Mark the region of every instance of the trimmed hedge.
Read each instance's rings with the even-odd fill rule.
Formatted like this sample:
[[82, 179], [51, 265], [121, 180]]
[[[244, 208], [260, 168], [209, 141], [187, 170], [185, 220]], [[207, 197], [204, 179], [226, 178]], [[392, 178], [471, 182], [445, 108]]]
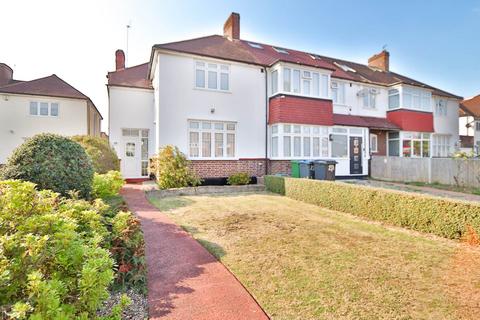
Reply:
[[[471, 226], [479, 235], [480, 231], [480, 204], [453, 200], [378, 188], [326, 181], [276, 177], [264, 177], [267, 190], [285, 195], [291, 198], [333, 210], [344, 212], [374, 220], [381, 221], [393, 225], [433, 234], [450, 239], [459, 239], [465, 234], [467, 226]], [[284, 181], [284, 190], [282, 190], [280, 179]]]

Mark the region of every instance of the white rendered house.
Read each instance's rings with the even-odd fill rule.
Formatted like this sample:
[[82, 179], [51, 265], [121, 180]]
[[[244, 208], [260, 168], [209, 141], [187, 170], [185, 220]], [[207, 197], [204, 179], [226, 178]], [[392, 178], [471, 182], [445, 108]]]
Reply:
[[412, 157], [448, 157], [458, 146], [458, 107], [462, 98], [393, 72], [389, 68], [389, 53], [384, 51], [371, 57], [366, 65], [305, 52], [240, 39], [240, 16], [233, 12], [224, 25], [224, 34], [153, 46], [149, 63], [125, 69], [123, 51], [116, 52], [117, 70], [108, 74], [110, 126], [109, 131], [110, 141], [122, 159], [122, 172], [128, 178], [147, 177], [148, 158], [163, 146], [170, 144], [178, 146], [188, 157], [197, 173], [204, 178], [226, 177], [235, 172], [247, 172], [254, 176], [261, 176], [267, 173], [289, 173], [291, 159], [332, 159], [338, 162], [336, 173], [338, 177], [363, 176], [368, 175], [368, 161], [372, 155], [382, 155]]
[[29, 81], [22, 81], [13, 79], [13, 70], [5, 64], [0, 63], [0, 142], [2, 146], [0, 150], [0, 164], [4, 164], [13, 150], [25, 141], [25, 139], [39, 133], [54, 133], [66, 136], [81, 135], [92, 135], [99, 136], [101, 131], [101, 124], [102, 116], [89, 98], [57, 76], [53, 75]]

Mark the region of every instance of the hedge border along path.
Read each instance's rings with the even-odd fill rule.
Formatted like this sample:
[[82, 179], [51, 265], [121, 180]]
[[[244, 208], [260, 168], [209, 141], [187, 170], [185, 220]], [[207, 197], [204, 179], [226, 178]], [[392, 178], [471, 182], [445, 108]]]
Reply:
[[440, 198], [431, 196], [364, 186], [354, 185], [338, 182], [268, 176], [265, 179], [266, 190], [281, 194], [294, 199], [326, 208], [351, 214], [422, 232], [429, 233], [451, 239], [461, 239], [467, 230], [467, 226], [471, 226], [476, 233], [480, 235], [480, 203]]

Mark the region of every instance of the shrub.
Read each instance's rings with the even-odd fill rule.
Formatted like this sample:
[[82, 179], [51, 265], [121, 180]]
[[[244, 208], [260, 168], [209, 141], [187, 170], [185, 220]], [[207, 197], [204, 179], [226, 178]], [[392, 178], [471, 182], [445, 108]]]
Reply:
[[118, 195], [120, 190], [124, 184], [124, 180], [120, 172], [116, 171], [109, 171], [105, 174], [101, 174], [95, 173], [93, 180], [92, 193], [93, 197], [98, 198], [105, 198], [113, 196]]
[[100, 137], [95, 137], [87, 135], [81, 135], [72, 137], [73, 140], [79, 143], [83, 147], [90, 158], [91, 158], [93, 166], [95, 172], [102, 174], [106, 173], [109, 171], [120, 171], [120, 162], [115, 151], [109, 144], [108, 140]]
[[276, 193], [283, 195], [285, 195], [285, 181], [284, 177], [278, 176], [265, 176], [264, 178], [264, 182], [267, 190]]
[[168, 145], [160, 150], [159, 154], [151, 159], [151, 171], [155, 174], [158, 184], [161, 189], [176, 188], [199, 185], [201, 181], [189, 167], [189, 162], [183, 153], [176, 147]]
[[2, 170], [2, 175], [3, 179], [19, 179], [33, 182], [41, 189], [49, 189], [66, 196], [72, 191], [78, 191], [79, 195], [85, 198], [89, 196], [91, 191], [93, 175], [93, 171], [91, 160], [80, 145], [68, 138], [53, 134], [40, 134], [28, 139], [16, 149], [8, 160], [6, 165]]
[[267, 189], [272, 191], [277, 190], [281, 193], [280, 182], [276, 179], [284, 179], [284, 194], [288, 197], [334, 210], [344, 212], [395, 225], [452, 239], [460, 239], [465, 235], [468, 227], [470, 231], [480, 232], [480, 204], [434, 197], [391, 190], [324, 181], [302, 179], [271, 177], [265, 179]]
[[108, 296], [108, 288], [113, 279], [113, 261], [108, 250], [101, 247], [106, 245], [107, 229], [102, 221], [102, 212], [106, 207], [99, 201], [91, 203], [86, 201], [60, 198], [58, 194], [48, 190], [37, 191], [33, 183], [20, 181], [9, 180], [0, 182], [0, 312], [6, 312], [13, 318], [54, 319], [93, 318], [97, 309]]
[[248, 173], [243, 172], [241, 173], [237, 173], [232, 175], [228, 177], [227, 182], [230, 185], [246, 185], [250, 183], [251, 179]]

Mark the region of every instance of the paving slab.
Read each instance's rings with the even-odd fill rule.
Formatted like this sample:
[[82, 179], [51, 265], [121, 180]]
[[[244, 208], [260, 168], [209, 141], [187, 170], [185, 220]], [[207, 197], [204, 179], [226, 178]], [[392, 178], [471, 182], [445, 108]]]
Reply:
[[204, 319], [215, 320], [270, 319], [256, 301], [228, 269], [186, 232], [178, 226], [169, 218], [148, 202], [145, 195], [144, 188], [141, 184], [126, 184], [121, 192], [131, 211], [135, 212], [140, 219], [145, 238], [146, 248], [149, 319]]

